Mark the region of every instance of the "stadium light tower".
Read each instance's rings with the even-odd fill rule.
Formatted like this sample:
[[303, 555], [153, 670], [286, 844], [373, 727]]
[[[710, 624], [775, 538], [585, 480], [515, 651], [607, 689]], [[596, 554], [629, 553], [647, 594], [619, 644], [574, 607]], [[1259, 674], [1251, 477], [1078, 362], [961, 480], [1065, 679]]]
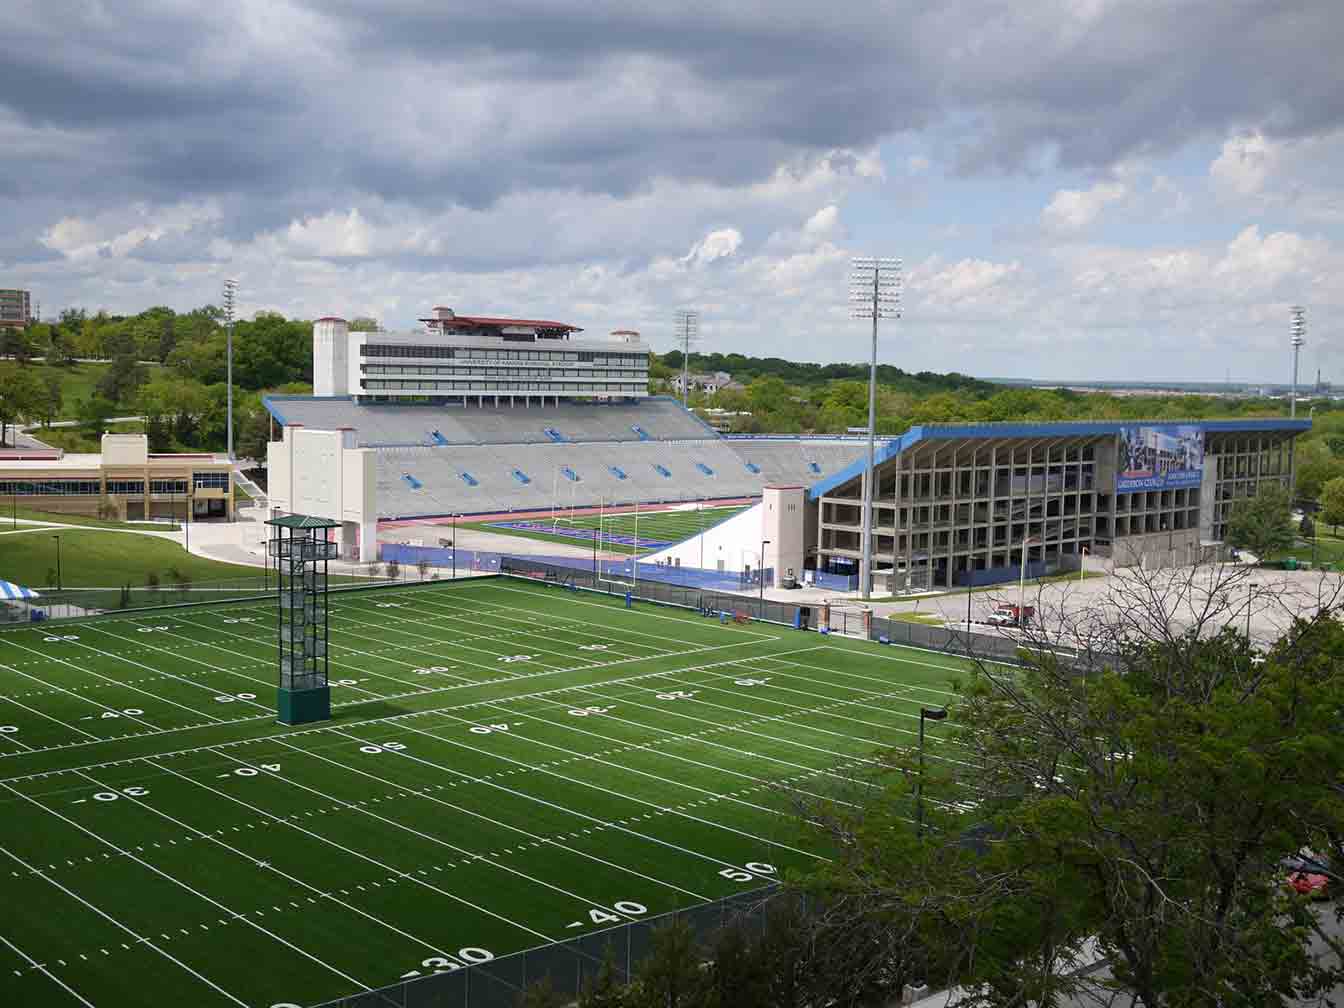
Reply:
[[681, 345], [683, 352], [682, 387], [682, 404], [684, 408], [688, 405], [689, 385], [689, 356], [691, 344], [698, 339], [699, 315], [697, 311], [689, 310], [681, 310], [676, 313], [675, 320], [676, 340]]
[[902, 261], [898, 258], [854, 258], [852, 262], [849, 298], [851, 305], [851, 317], [872, 320], [871, 355], [868, 405], [867, 464], [863, 478], [862, 553], [860, 568], [861, 599], [868, 600], [871, 596], [873, 545], [872, 512], [875, 493], [874, 479], [878, 324], [880, 319], [900, 319], [901, 312]]
[[231, 464], [234, 458], [233, 439], [233, 400], [232, 375], [235, 298], [237, 283], [236, 279], [225, 279], [223, 290], [223, 300], [224, 314], [227, 327], [226, 368], [227, 397], [226, 402], [227, 458]]
[[1306, 328], [1305, 315], [1305, 309], [1301, 306], [1291, 306], [1290, 311], [1291, 320], [1290, 324], [1291, 342], [1293, 349], [1293, 365], [1290, 416], [1295, 418], [1296, 414], [1299, 361], [1300, 350], [1304, 342]]

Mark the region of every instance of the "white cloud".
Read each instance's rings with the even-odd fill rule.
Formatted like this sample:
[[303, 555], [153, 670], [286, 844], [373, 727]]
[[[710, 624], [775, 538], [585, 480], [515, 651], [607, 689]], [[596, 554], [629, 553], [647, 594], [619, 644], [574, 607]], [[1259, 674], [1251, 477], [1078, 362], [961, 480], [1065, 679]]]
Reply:
[[734, 228], [724, 228], [709, 232], [702, 240], [695, 243], [681, 262], [692, 267], [703, 266], [715, 260], [731, 257], [738, 251], [743, 239], [741, 232]]
[[1231, 136], [1224, 142], [1219, 156], [1210, 164], [1209, 172], [1216, 186], [1224, 192], [1243, 197], [1257, 194], [1263, 190], [1276, 169], [1282, 155], [1282, 146], [1267, 139], [1259, 132]]
[[1105, 208], [1126, 198], [1130, 191], [1128, 185], [1122, 182], [1101, 182], [1086, 190], [1062, 189], [1057, 191], [1051, 201], [1042, 212], [1042, 222], [1049, 229], [1056, 232], [1073, 233], [1079, 232], [1093, 223]]
[[356, 258], [369, 256], [373, 250], [373, 231], [357, 207], [344, 214], [334, 211], [315, 217], [292, 221], [284, 233], [285, 241], [294, 254], [334, 258]]
[[200, 225], [217, 223], [222, 217], [220, 209], [212, 200], [200, 203], [185, 202], [167, 206], [152, 208], [144, 204], [136, 204], [123, 212], [112, 212], [90, 217], [67, 216], [58, 220], [42, 233], [39, 240], [42, 244], [72, 260], [87, 260], [101, 257], [124, 258], [164, 239], [183, 235]]

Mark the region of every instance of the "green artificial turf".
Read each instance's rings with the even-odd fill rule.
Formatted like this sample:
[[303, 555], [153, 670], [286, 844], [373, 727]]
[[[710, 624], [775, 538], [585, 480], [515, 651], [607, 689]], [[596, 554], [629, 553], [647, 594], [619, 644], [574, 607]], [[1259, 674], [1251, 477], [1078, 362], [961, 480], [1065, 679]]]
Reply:
[[[680, 542], [745, 510], [745, 506], [726, 506], [676, 511], [641, 511], [638, 517], [638, 546], [602, 538], [600, 548], [605, 552], [628, 554], [662, 548], [661, 544]], [[582, 515], [572, 518], [560, 517], [556, 519], [519, 517], [517, 521], [533, 521], [559, 530], [554, 536], [548, 532], [511, 528], [502, 522], [464, 523], [464, 527], [542, 541], [576, 545], [591, 545], [591, 540], [563, 534], [565, 528], [600, 530], [604, 537], [610, 534], [636, 538], [636, 523], [633, 511], [609, 515]]]
[[[553, 969], [578, 969], [578, 958], [549, 944], [760, 887], [784, 873], [820, 865], [830, 848], [797, 819], [798, 804], [834, 794], [871, 768], [874, 750], [915, 738], [920, 704], [945, 703], [960, 663], [938, 654], [838, 639], [761, 623], [724, 624], [692, 612], [565, 590], [509, 577], [359, 591], [332, 596], [330, 655], [334, 720], [290, 729], [275, 723], [275, 609], [271, 602], [171, 609], [0, 630], [0, 863], [5, 909], [0, 928], [0, 1005], [308, 1005], [435, 973], [387, 1003], [433, 1004], [425, 989], [470, 980], [477, 994], [494, 984], [501, 1005], [516, 1003], [522, 964], [503, 955], [545, 945]], [[955, 745], [941, 727], [930, 731], [930, 759]], [[594, 938], [582, 968], [595, 969], [604, 939]], [[458, 973], [458, 964], [489, 958], [489, 964]]]

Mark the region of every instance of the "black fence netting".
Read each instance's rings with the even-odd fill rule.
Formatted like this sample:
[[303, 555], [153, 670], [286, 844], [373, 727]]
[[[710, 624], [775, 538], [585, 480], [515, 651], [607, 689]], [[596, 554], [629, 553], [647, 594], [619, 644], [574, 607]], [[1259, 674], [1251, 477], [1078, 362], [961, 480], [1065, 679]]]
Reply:
[[464, 949], [458, 956], [427, 959], [420, 974], [393, 985], [327, 1002], [317, 1008], [515, 1008], [528, 987], [544, 981], [561, 997], [576, 997], [594, 979], [605, 962], [610, 962], [618, 983], [628, 983], [650, 952], [655, 931], [678, 920], [687, 924], [698, 942], [706, 945], [724, 928], [743, 928], [749, 935], [759, 935], [777, 899], [798, 899], [772, 885], [711, 902], [480, 962], [480, 950]]

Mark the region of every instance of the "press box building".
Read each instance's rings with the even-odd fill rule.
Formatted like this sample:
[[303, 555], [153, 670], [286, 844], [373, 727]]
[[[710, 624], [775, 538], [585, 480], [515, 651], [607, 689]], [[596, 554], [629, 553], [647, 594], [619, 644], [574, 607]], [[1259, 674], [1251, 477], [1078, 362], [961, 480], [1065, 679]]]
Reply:
[[[873, 538], [875, 588], [901, 592], [1008, 581], [1018, 577], [1024, 540], [1029, 577], [1088, 564], [1100, 567], [1184, 565], [1221, 550], [1232, 505], [1270, 480], [1292, 489], [1295, 437], [1310, 429], [1310, 420], [1247, 419], [1173, 422], [1090, 422], [933, 425], [916, 427], [879, 446], [875, 459]], [[857, 574], [861, 553], [864, 460], [810, 486], [807, 499], [816, 512], [804, 566], [833, 574]]]

